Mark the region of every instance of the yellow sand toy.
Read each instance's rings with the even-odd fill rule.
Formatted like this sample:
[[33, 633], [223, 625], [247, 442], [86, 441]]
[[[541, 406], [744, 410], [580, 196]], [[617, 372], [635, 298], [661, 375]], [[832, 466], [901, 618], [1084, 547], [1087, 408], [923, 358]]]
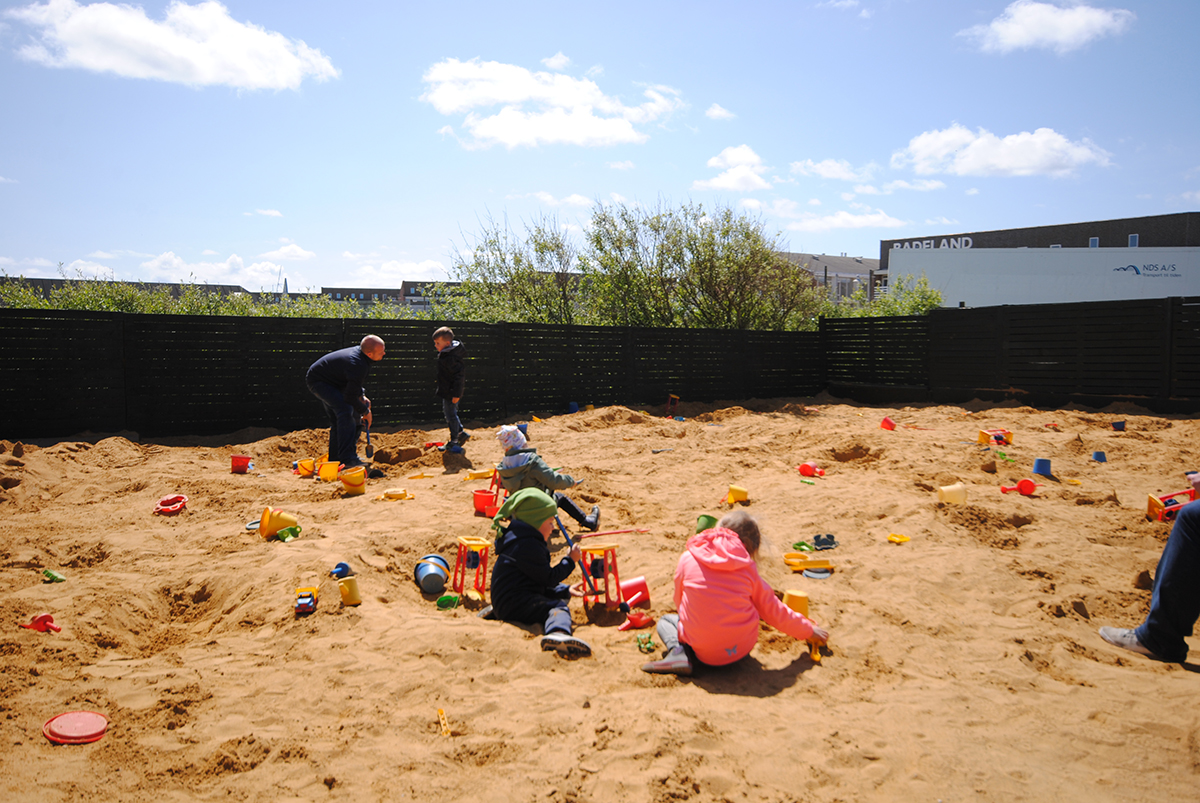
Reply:
[[979, 430], [978, 435], [978, 443], [985, 444], [1002, 443], [1006, 445], [1011, 445], [1013, 441], [1013, 433], [1005, 429], [992, 429], [990, 430]]
[[408, 476], [408, 479], [417, 479], [434, 478], [436, 475], [423, 473]]
[[389, 501], [406, 500], [415, 499], [414, 495], [410, 493], [405, 489], [392, 489], [386, 490], [375, 499]]
[[483, 479], [490, 479], [494, 473], [494, 469], [490, 469], [486, 470], [481, 470], [469, 471], [463, 479], [464, 482], [469, 481]]
[[802, 572], [807, 569], [826, 569], [831, 570], [834, 568], [832, 563], [828, 559], [812, 558], [808, 557], [809, 553], [801, 552], [786, 552], [783, 557], [785, 563], [793, 572]]

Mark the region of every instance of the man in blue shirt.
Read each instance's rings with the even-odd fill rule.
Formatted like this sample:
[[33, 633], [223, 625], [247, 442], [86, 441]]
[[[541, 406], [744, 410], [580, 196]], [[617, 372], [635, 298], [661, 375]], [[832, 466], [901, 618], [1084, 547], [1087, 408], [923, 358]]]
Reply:
[[373, 422], [369, 399], [365, 394], [364, 386], [371, 364], [382, 359], [385, 354], [385, 342], [375, 334], [362, 338], [360, 345], [332, 352], [320, 358], [309, 367], [306, 377], [307, 386], [323, 405], [330, 421], [328, 460], [344, 463], [347, 467], [366, 465], [356, 454], [356, 445], [361, 421], [365, 420], [369, 427]]

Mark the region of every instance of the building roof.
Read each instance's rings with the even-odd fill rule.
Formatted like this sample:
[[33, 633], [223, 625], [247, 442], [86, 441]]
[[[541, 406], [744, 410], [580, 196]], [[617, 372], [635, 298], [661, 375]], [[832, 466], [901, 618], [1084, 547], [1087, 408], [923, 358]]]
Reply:
[[826, 270], [832, 275], [847, 276], [861, 276], [865, 278], [870, 272], [879, 270], [879, 259], [838, 255], [814, 254], [791, 252], [781, 252], [780, 254], [793, 263], [804, 266], [815, 276], [822, 276]]

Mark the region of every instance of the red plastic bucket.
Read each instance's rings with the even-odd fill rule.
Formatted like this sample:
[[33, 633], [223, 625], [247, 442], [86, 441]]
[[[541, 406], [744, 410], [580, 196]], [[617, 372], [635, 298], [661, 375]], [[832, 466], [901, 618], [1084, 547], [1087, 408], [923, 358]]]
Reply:
[[648, 587], [644, 575], [626, 580], [621, 583], [621, 598], [632, 607], [650, 607], [650, 597]]
[[889, 430], [895, 430], [896, 426], [895, 422], [889, 417], [884, 417], [880, 425], [882, 429]]
[[240, 455], [231, 455], [231, 472], [237, 474], [244, 474], [248, 471], [251, 460], [250, 456]]
[[491, 507], [495, 505], [495, 492], [489, 489], [473, 490], [473, 499], [475, 512], [484, 513]]

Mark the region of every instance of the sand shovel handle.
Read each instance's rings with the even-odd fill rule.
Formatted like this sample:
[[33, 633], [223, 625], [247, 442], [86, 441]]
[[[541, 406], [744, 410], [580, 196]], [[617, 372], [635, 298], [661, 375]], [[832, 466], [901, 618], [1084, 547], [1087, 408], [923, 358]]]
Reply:
[[[589, 567], [583, 566], [581, 561], [581, 570], [586, 585], [592, 595], [597, 595], [596, 588], [591, 579], [589, 571]], [[557, 513], [555, 513], [554, 517], [559, 529], [563, 534], [569, 546], [573, 547], [577, 546], [571, 538]]]

